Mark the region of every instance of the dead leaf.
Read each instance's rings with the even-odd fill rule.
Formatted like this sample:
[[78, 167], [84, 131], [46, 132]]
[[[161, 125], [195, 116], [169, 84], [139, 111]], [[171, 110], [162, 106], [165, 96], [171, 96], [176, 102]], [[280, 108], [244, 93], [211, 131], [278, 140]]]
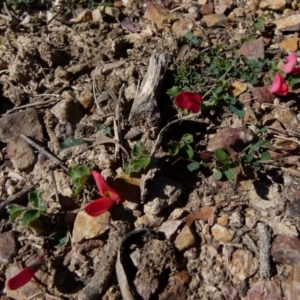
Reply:
[[214, 151], [221, 148], [223, 149], [232, 150], [232, 147], [235, 147], [239, 142], [244, 144], [248, 144], [250, 143], [254, 140], [255, 136], [253, 132], [249, 129], [241, 127], [242, 128], [226, 128], [222, 129], [213, 136], [208, 143], [207, 150], [210, 151]]
[[148, 0], [146, 2], [146, 8], [147, 12], [151, 19], [154, 24], [158, 25], [169, 24], [173, 21], [177, 19], [177, 17], [167, 9], [161, 5], [157, 3], [152, 3], [152, 1]]
[[131, 17], [128, 17], [124, 19], [120, 22], [123, 27], [127, 30], [134, 33], [140, 32], [140, 28], [134, 24], [130, 18]]
[[206, 206], [208, 207], [203, 207], [198, 210], [195, 211], [188, 215], [185, 219], [187, 225], [190, 226], [191, 226], [195, 219], [196, 220], [201, 220], [208, 221], [214, 214], [216, 207], [214, 206]]
[[128, 131], [124, 137], [124, 139], [132, 139], [137, 137], [141, 135], [143, 133], [138, 129], [140, 128], [135, 127], [131, 127], [129, 131]]
[[274, 259], [275, 260], [281, 263], [282, 263], [294, 266], [300, 263], [300, 241], [297, 237], [293, 237], [282, 235], [277, 235], [272, 245], [271, 250], [271, 254]]
[[247, 296], [247, 300], [282, 300], [283, 298], [282, 291], [279, 282], [275, 281], [269, 281], [266, 280], [255, 283], [248, 292]]
[[70, 21], [74, 23], [79, 23], [88, 22], [93, 20], [93, 15], [91, 10], [87, 9], [88, 10], [85, 10], [79, 14], [76, 18], [72, 18]]
[[108, 137], [105, 135], [98, 135], [98, 136], [97, 140], [92, 144], [95, 145], [99, 145], [109, 143], [113, 143], [119, 145], [120, 147], [128, 157], [130, 156], [126, 149], [119, 143], [113, 139]]

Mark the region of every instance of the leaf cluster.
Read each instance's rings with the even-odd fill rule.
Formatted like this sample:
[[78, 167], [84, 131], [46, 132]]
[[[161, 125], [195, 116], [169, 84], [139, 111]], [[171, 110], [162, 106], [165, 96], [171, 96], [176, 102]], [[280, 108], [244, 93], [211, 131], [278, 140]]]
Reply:
[[250, 168], [255, 171], [259, 170], [262, 166], [262, 162], [266, 161], [270, 159], [270, 153], [264, 150], [270, 145], [270, 142], [262, 139], [260, 135], [268, 129], [265, 127], [258, 131], [258, 138], [255, 143], [248, 145], [244, 150], [239, 153], [233, 152], [229, 153], [223, 149], [218, 149], [214, 151], [214, 156], [216, 164], [218, 171], [214, 174], [215, 180], [220, 180], [225, 177], [228, 180], [234, 180], [239, 173], [241, 173], [246, 177], [245, 171], [244, 173], [245, 168]]
[[68, 172], [68, 173], [71, 178], [73, 184], [72, 191], [72, 198], [76, 198], [80, 193], [83, 190], [84, 186], [90, 175], [90, 169], [86, 166], [79, 165], [79, 164], [75, 162], [75, 163], [70, 166]]
[[25, 227], [28, 227], [33, 230], [34, 233], [38, 234], [39, 230], [40, 230], [42, 225], [40, 221], [39, 222], [39, 218], [42, 214], [46, 213], [46, 208], [43, 204], [42, 199], [43, 194], [43, 190], [38, 189], [34, 191], [29, 193], [28, 198], [29, 202], [33, 207], [34, 208], [30, 208], [19, 205], [14, 204], [9, 206], [8, 208], [9, 218], [10, 216], [10, 221], [15, 221], [19, 216], [20, 218], [20, 224]]
[[189, 134], [184, 134], [179, 141], [170, 141], [167, 145], [167, 149], [172, 156], [179, 156], [179, 159], [186, 159], [191, 160], [193, 161], [187, 165], [187, 167], [189, 171], [193, 171], [199, 169], [200, 165], [201, 164], [193, 160], [194, 155], [194, 151], [191, 145], [190, 144], [194, 142], [194, 140], [193, 135]]
[[127, 174], [136, 173], [141, 171], [146, 168], [149, 164], [151, 160], [146, 150], [141, 142], [137, 142], [133, 147], [132, 152], [132, 156], [125, 165], [124, 167], [126, 175]]

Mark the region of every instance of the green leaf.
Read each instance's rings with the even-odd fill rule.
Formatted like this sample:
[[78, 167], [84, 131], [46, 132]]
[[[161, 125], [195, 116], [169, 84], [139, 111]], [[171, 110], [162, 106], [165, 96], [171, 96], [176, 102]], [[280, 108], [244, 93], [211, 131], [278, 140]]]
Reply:
[[233, 105], [232, 103], [228, 108], [229, 110], [240, 118], [243, 118], [245, 114], [244, 107], [240, 104], [236, 103], [238, 104]]
[[50, 244], [57, 249], [59, 249], [65, 245], [68, 240], [67, 232], [68, 231], [63, 228], [64, 229], [59, 229], [55, 232], [53, 233], [49, 236]]
[[182, 136], [182, 140], [188, 144], [193, 142], [194, 140], [193, 135], [189, 134], [185, 134]]
[[217, 149], [214, 151], [214, 155], [217, 161], [224, 161], [228, 159], [228, 156], [226, 152], [222, 149]]
[[189, 32], [185, 34], [184, 37], [185, 39], [195, 45], [198, 45], [199, 43], [198, 39], [194, 36], [192, 32]]
[[249, 162], [251, 162], [254, 158], [254, 153], [253, 152], [249, 152], [246, 156], [246, 160]]
[[177, 86], [173, 86], [173, 87], [167, 90], [167, 94], [172, 98], [176, 97], [179, 93], [180, 92], [180, 88]]
[[46, 209], [44, 205], [42, 205], [42, 198], [44, 191], [40, 189], [38, 189], [34, 191], [29, 193], [28, 198], [29, 202], [35, 207], [37, 208], [42, 212], [46, 212]]
[[229, 169], [224, 171], [225, 175], [228, 180], [233, 180], [234, 178], [234, 174], [236, 170], [234, 169]]
[[215, 180], [219, 180], [217, 181], [221, 180], [223, 175], [221, 171], [217, 171], [214, 175]]
[[76, 139], [72, 137], [68, 137], [67, 139], [60, 144], [60, 150], [62, 150], [73, 147], [80, 145], [84, 143], [84, 140], [80, 138]]
[[8, 212], [10, 216], [10, 221], [13, 221], [25, 211], [28, 210], [25, 207], [14, 204], [13, 204], [8, 207], [7, 208]]
[[270, 160], [271, 157], [269, 152], [267, 151], [266, 151], [262, 153], [260, 157], [260, 160], [265, 161]]
[[70, 166], [68, 172], [69, 175], [73, 181], [74, 181], [84, 176], [89, 176], [90, 173], [90, 169], [86, 166], [81, 166], [76, 162]]
[[187, 165], [187, 169], [191, 172], [199, 169], [200, 168], [200, 164], [197, 162], [191, 162], [191, 163]]
[[168, 148], [168, 150], [172, 156], [176, 156], [178, 154], [181, 147], [179, 143], [174, 141], [170, 141], [167, 146]]
[[146, 152], [141, 142], [137, 142], [133, 147], [132, 154], [133, 156], [138, 157], [144, 154], [146, 154]]
[[25, 227], [28, 227], [30, 223], [36, 219], [40, 216], [40, 211], [36, 209], [28, 209], [23, 215], [21, 219], [21, 225]]
[[259, 141], [257, 142], [253, 145], [252, 145], [250, 149], [254, 151], [258, 151], [265, 142], [266, 141], [259, 139], [261, 140], [257, 140]]
[[263, 27], [264, 29], [265, 19], [261, 17], [258, 17], [255, 22], [254, 24], [254, 28], [258, 30], [258, 31], [262, 31]]
[[191, 158], [189, 159], [193, 158], [194, 154], [194, 150], [193, 149], [190, 145], [186, 145], [186, 152], [188, 156], [188, 158]]

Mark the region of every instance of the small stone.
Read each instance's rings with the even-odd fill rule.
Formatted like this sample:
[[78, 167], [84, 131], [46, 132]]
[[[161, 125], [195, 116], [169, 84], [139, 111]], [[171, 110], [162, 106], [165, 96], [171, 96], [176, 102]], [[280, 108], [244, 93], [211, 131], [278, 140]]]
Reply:
[[144, 216], [138, 217], [134, 224], [136, 228], [146, 228], [150, 227], [150, 228], [154, 227], [158, 227], [163, 223], [164, 219], [163, 217], [159, 217], [152, 215], [145, 214]]
[[253, 87], [252, 86], [251, 91], [253, 95], [254, 101], [261, 103], [274, 103], [274, 101], [276, 97], [274, 94], [272, 94], [266, 86], [261, 86], [263, 87]]
[[226, 243], [232, 240], [234, 235], [234, 231], [230, 229], [228, 229], [218, 224], [216, 224], [210, 229], [212, 230], [212, 234], [215, 239], [220, 242]]
[[249, 10], [252, 11], [257, 11], [259, 7], [259, 1], [258, 0], [254, 0], [250, 3], [249, 8]]
[[243, 7], [240, 7], [236, 8], [233, 10], [236, 17], [244, 17], [245, 15], [245, 9]]
[[207, 2], [207, 0], [198, 0], [198, 4], [201, 5], [205, 5]]
[[251, 41], [248, 41], [242, 44], [241, 48], [239, 50], [239, 54], [242, 55], [246, 56], [248, 59], [252, 59], [256, 60], [259, 58], [264, 58], [265, 54], [264, 45], [263, 39], [261, 38]]
[[117, 19], [119, 19], [120, 13], [119, 9], [118, 8], [107, 6], [109, 7], [105, 7], [105, 14], [113, 17]]
[[240, 213], [236, 212], [235, 212], [231, 215], [230, 220], [230, 222], [229, 223], [232, 228], [238, 228], [242, 227], [243, 224], [242, 223], [241, 217]]
[[252, 99], [252, 95], [249, 93], [244, 93], [240, 95], [238, 99], [238, 100], [246, 106], [250, 106], [250, 103]]
[[92, 107], [94, 103], [94, 98], [93, 93], [87, 90], [83, 90], [81, 94], [78, 99], [81, 104], [86, 110], [90, 110]]
[[182, 223], [182, 221], [180, 220], [168, 220], [162, 224], [159, 229], [159, 233], [160, 232], [164, 233], [165, 237], [168, 239], [172, 237], [174, 235], [178, 228]]
[[193, 28], [193, 24], [191, 21], [187, 20], [178, 20], [174, 22], [172, 26], [172, 31], [175, 36], [180, 37], [184, 36], [185, 35], [189, 32], [191, 32]]
[[291, 9], [285, 9], [283, 12], [282, 16], [284, 17], [287, 16], [291, 15], [295, 13], [295, 11]]
[[189, 226], [184, 226], [181, 232], [179, 233], [174, 242], [176, 247], [179, 251], [185, 250], [194, 245], [195, 241], [195, 238]]
[[291, 37], [284, 40], [279, 44], [281, 48], [288, 52], [294, 52], [298, 51], [299, 38], [297, 37]]
[[201, 14], [204, 15], [209, 15], [213, 13], [213, 6], [210, 4], [205, 4], [207, 5], [203, 5], [200, 9]]
[[283, 11], [285, 9], [286, 5], [286, 0], [264, 0], [263, 2], [262, 0], [259, 6], [259, 7], [263, 9], [267, 9]]
[[0, 262], [5, 263], [9, 262], [9, 260], [13, 257], [17, 255], [17, 246], [15, 234], [11, 231], [8, 231], [1, 234], [0, 235]]
[[300, 30], [300, 13], [296, 13], [291, 15], [290, 15], [279, 19], [274, 22], [276, 26], [277, 29], [281, 31], [295, 31], [295, 32]]
[[300, 263], [300, 241], [297, 237], [293, 237], [282, 235], [277, 235], [272, 245], [271, 250], [271, 254], [274, 260], [278, 261], [278, 262], [290, 265], [296, 265]]
[[106, 232], [109, 228], [107, 225], [109, 225], [110, 212], [106, 212], [96, 217], [89, 216], [89, 215], [84, 212], [86, 211], [82, 211], [78, 213], [74, 223], [73, 234], [73, 243], [78, 243], [82, 241], [87, 239], [91, 239], [102, 234]]
[[218, 217], [217, 220], [217, 224], [222, 225], [220, 226], [224, 226], [228, 225], [228, 218], [226, 217]]
[[247, 90], [247, 83], [243, 83], [238, 81], [234, 82], [229, 86], [229, 92], [235, 97], [239, 96], [241, 94]]
[[232, 258], [231, 262], [230, 262], [228, 267], [230, 272], [237, 280], [242, 281], [254, 274], [257, 271], [258, 267], [258, 262], [257, 258], [253, 256], [252, 252], [249, 250], [239, 250], [241, 249], [234, 251]]
[[206, 23], [207, 27], [221, 27], [225, 25], [227, 19], [225, 15], [211, 14], [209, 15], [207, 15], [203, 16], [202, 21]]

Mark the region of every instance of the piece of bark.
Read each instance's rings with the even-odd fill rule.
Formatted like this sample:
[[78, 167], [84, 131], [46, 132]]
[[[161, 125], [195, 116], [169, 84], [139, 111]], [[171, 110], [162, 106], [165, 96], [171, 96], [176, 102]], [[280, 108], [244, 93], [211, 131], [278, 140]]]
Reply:
[[260, 261], [260, 278], [263, 279], [269, 279], [270, 277], [270, 263], [269, 259], [270, 253], [270, 234], [267, 227], [262, 223], [258, 223], [257, 227], [259, 236], [259, 241]]
[[147, 72], [142, 82], [141, 87], [133, 103], [129, 118], [129, 120], [132, 126], [142, 126], [148, 128], [153, 127], [157, 125], [160, 119], [160, 115], [157, 103], [160, 96], [161, 89], [163, 78], [168, 67], [170, 60], [170, 56], [167, 54], [160, 54], [149, 57], [150, 59], [148, 67]]
[[121, 230], [114, 231], [110, 233], [107, 246], [105, 250], [100, 250], [100, 261], [99, 266], [96, 271], [93, 277], [84, 288], [80, 293], [78, 297], [79, 300], [95, 300], [100, 299], [109, 286], [111, 277], [115, 269], [115, 264], [120, 241], [123, 235], [124, 236], [128, 230], [128, 225], [124, 222], [123, 226], [120, 226]]

